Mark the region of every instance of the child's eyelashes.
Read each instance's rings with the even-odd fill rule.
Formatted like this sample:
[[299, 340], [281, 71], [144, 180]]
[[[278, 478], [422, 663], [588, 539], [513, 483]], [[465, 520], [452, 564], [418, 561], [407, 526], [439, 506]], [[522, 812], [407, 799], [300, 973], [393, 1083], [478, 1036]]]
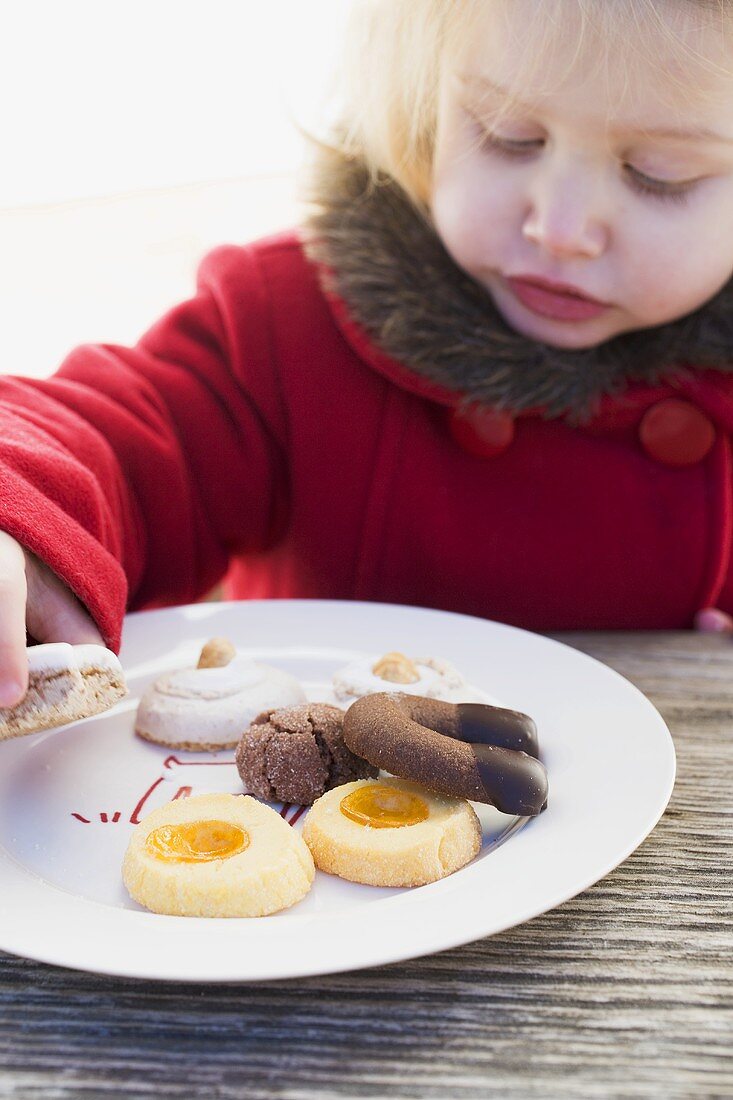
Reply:
[[[652, 178], [640, 172], [628, 163], [624, 167], [631, 185], [637, 192], [658, 199], [682, 203], [686, 200], [696, 181], [674, 184]], [[521, 140], [501, 138], [481, 128], [480, 133], [480, 145], [498, 153], [513, 157], [526, 157], [544, 147], [544, 139]]]
[[658, 198], [680, 202], [684, 202], [692, 189], [695, 181], [679, 184], [671, 184], [656, 180], [641, 173], [630, 165], [624, 165], [625, 168], [634, 187], [640, 192]]

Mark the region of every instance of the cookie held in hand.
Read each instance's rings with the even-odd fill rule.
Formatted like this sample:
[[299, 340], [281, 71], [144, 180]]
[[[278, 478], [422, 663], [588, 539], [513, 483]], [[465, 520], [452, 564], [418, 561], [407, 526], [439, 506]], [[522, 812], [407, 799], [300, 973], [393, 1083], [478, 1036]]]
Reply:
[[0, 708], [0, 741], [37, 732], [69, 723], [101, 713], [113, 706], [128, 693], [121, 664], [113, 652], [99, 645], [74, 645], [58, 642], [28, 647], [29, 687], [23, 699], [13, 708]]
[[377, 776], [378, 770], [347, 748], [343, 740], [343, 711], [337, 707], [320, 703], [307, 703], [296, 706], [286, 707], [261, 713], [243, 734], [236, 751], [236, 762], [245, 790], [267, 801], [278, 801], [309, 806], [327, 790], [356, 779]]

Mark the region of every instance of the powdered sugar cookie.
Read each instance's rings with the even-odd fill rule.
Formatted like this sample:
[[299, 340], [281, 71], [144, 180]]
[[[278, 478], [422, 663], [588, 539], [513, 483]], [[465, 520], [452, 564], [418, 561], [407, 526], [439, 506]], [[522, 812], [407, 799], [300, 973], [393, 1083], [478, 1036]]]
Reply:
[[307, 894], [315, 877], [313, 858], [299, 835], [275, 811], [251, 797], [217, 793], [176, 800], [151, 812], [135, 829], [124, 858], [122, 873], [124, 883], [133, 900], [154, 912], [168, 915], [210, 917], [247, 917], [264, 916], [292, 906]]
[[113, 652], [99, 645], [73, 645], [66, 643], [49, 643], [28, 647], [29, 687], [25, 697], [14, 708], [0, 708], [0, 740], [21, 736], [65, 724], [103, 712], [112, 706], [128, 693], [121, 664]]
[[[138, 707], [135, 730], [144, 739], [173, 748], [192, 751], [209, 751], [235, 747], [245, 729], [263, 711], [305, 702], [306, 697], [303, 688], [295, 678], [280, 670], [236, 653], [224, 639], [214, 639], [204, 647], [198, 668], [181, 670], [161, 677], [145, 692]], [[214, 664], [215, 659], [228, 663]]]
[[487, 701], [488, 697], [477, 692], [467, 684], [463, 676], [449, 661], [435, 657], [421, 657], [412, 659], [399, 652], [390, 652], [380, 657], [362, 658], [351, 663], [335, 673], [332, 680], [334, 696], [339, 705], [347, 707], [358, 698], [374, 693], [392, 690], [448, 701]]
[[367, 779], [346, 784], [327, 792], [314, 803], [305, 820], [303, 836], [319, 869], [351, 881], [378, 886], [402, 887], [423, 885], [451, 874], [476, 856], [481, 846], [481, 828], [476, 814], [468, 801], [439, 796], [415, 784], [389, 777], [376, 781]]

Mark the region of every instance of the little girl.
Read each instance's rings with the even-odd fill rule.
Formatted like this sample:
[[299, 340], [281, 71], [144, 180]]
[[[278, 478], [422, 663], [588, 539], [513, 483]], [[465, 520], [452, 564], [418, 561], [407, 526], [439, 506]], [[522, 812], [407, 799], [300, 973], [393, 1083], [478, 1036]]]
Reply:
[[375, 600], [453, 609], [537, 630], [683, 628], [733, 611], [731, 436], [733, 429], [733, 56], [729, 0], [377, 0], [357, 8], [343, 70], [349, 79], [343, 117], [314, 157], [307, 224], [260, 241], [217, 248], [201, 264], [196, 294], [153, 326], [133, 349], [108, 345], [76, 348], [51, 380], [0, 379], [0, 706], [15, 703], [25, 690], [25, 629], [36, 641], [100, 641], [117, 649], [125, 610], [196, 600], [223, 578], [228, 598], [300, 597]]

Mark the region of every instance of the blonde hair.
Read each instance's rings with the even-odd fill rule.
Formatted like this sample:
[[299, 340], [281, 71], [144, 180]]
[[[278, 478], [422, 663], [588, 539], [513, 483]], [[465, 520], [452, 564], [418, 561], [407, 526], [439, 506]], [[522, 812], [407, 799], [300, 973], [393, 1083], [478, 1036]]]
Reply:
[[[336, 93], [342, 105], [339, 120], [326, 141], [307, 134], [320, 147], [363, 161], [374, 185], [384, 176], [394, 179], [421, 213], [426, 214], [430, 192], [438, 114], [438, 95], [443, 66], [460, 55], [474, 31], [477, 18], [493, 9], [499, 16], [513, 0], [356, 0], [347, 27], [346, 43], [337, 77]], [[727, 34], [733, 11], [733, 0], [533, 0], [531, 26], [521, 28], [526, 47], [505, 108], [542, 66], [549, 52], [567, 42], [569, 1], [580, 17], [576, 47], [566, 76], [592, 38], [593, 61], [607, 66], [614, 42], [627, 73], [635, 58], [663, 69], [658, 35], [665, 44], [664, 73], [667, 82], [691, 100], [696, 96], [692, 65], [721, 72], [721, 68], [693, 47], [695, 33], [719, 26], [721, 37]], [[649, 35], [655, 38], [656, 49], [650, 48]], [[675, 68], [684, 75], [679, 80], [673, 76]], [[687, 31], [685, 41], [677, 29]]]

